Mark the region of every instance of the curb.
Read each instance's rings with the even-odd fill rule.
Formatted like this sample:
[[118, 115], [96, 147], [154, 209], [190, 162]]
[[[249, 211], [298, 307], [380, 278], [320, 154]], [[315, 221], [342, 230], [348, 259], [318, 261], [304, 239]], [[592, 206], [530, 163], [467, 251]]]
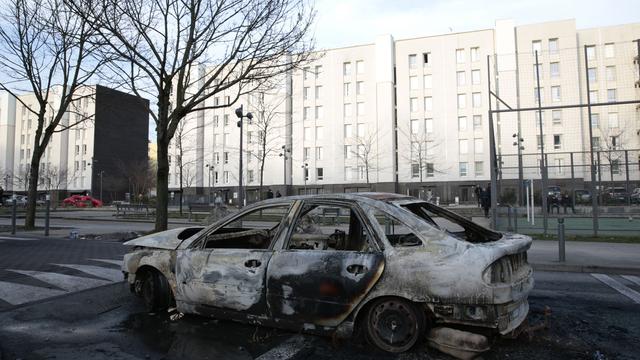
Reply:
[[555, 263], [531, 263], [531, 265], [535, 271], [567, 272], [580, 273], [596, 273], [616, 275], [636, 275], [640, 276], [640, 268], [634, 267], [625, 267], [605, 266], [589, 265], [567, 264], [562, 264], [557, 262]]

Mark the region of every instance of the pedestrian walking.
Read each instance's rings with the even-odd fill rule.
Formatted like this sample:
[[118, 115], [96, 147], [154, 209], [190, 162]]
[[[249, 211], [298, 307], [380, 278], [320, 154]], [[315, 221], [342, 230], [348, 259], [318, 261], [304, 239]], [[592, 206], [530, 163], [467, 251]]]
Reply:
[[485, 190], [480, 192], [481, 205], [484, 211], [485, 218], [489, 218], [489, 211], [491, 207], [491, 188], [488, 186]]
[[482, 207], [481, 206], [481, 196], [482, 190], [480, 186], [478, 185], [477, 184], [474, 188], [474, 192], [476, 199], [478, 208]]

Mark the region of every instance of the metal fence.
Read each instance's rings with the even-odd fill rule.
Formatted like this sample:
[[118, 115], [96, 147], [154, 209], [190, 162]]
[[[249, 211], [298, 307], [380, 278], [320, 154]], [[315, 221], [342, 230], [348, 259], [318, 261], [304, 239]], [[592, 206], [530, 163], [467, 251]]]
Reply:
[[514, 54], [504, 54], [488, 57], [490, 102], [489, 114], [491, 163], [492, 223], [493, 228], [529, 233], [554, 234], [558, 223], [556, 219], [563, 218], [566, 233], [580, 235], [639, 235], [640, 228], [640, 41], [588, 45], [578, 49], [547, 48], [534, 42], [532, 51]]

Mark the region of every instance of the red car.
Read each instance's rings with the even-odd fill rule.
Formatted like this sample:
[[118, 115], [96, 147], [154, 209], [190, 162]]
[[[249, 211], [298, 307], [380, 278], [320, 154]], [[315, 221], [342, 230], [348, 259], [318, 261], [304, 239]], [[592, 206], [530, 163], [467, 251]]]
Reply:
[[63, 200], [63, 206], [72, 206], [80, 208], [91, 207], [102, 207], [103, 203], [99, 200], [91, 197], [92, 196], [80, 195], [73, 195]]

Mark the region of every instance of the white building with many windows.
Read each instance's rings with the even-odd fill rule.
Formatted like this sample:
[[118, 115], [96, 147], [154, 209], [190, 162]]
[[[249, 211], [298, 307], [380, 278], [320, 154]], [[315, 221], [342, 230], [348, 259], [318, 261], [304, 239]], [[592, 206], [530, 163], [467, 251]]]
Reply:
[[[640, 149], [638, 134], [640, 119], [637, 104], [615, 105], [596, 104], [640, 100], [638, 67], [640, 24], [633, 24], [580, 30], [572, 19], [516, 27], [512, 20], [502, 20], [492, 29], [397, 40], [390, 35], [378, 36], [373, 43], [322, 51], [311, 63], [281, 79], [281, 89], [245, 96], [228, 108], [194, 114], [185, 125], [187, 135], [180, 153], [174, 140], [172, 147], [171, 189], [177, 189], [182, 178], [182, 187], [224, 192], [227, 200], [233, 199], [238, 183], [239, 128], [233, 110], [241, 104], [254, 114], [254, 123], [266, 117], [256, 98], [267, 97], [275, 110], [274, 130], [268, 132], [270, 150], [265, 158], [264, 189], [283, 194], [358, 191], [388, 191], [421, 195], [430, 190], [450, 202], [457, 196], [462, 202], [472, 200], [474, 185], [486, 186], [490, 178], [489, 109], [526, 108], [526, 111], [493, 114], [502, 179], [518, 179], [518, 146], [522, 152], [524, 178], [540, 178], [538, 151], [544, 146], [550, 177], [572, 180], [589, 180], [586, 171], [591, 131], [595, 147], [622, 150]], [[247, 124], [244, 136], [245, 165], [243, 169], [248, 201], [258, 200], [260, 161], [255, 161], [257, 130], [254, 124]], [[587, 93], [593, 104], [590, 130], [587, 109], [579, 106], [587, 103]], [[209, 100], [218, 104], [232, 101], [226, 93]], [[619, 176], [612, 159], [607, 171]], [[176, 160], [179, 155], [182, 163], [182, 177]], [[535, 110], [538, 106], [551, 107], [539, 113]]]

